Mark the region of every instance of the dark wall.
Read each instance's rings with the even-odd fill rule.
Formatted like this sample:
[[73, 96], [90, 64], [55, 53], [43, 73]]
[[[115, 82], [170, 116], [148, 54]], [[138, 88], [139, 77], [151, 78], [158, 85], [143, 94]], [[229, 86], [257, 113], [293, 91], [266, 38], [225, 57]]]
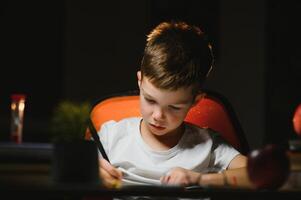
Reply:
[[300, 1], [290, 1], [286, 2], [282, 1], [268, 1], [268, 10], [267, 14], [268, 18], [267, 31], [267, 83], [267, 90], [266, 107], [268, 115], [267, 116], [267, 126], [268, 128], [265, 140], [266, 142], [283, 143], [290, 139], [294, 139], [298, 137], [294, 132], [292, 126], [292, 118], [297, 105], [301, 103], [301, 53], [300, 49], [301, 45], [301, 30], [300, 23], [301, 13], [300, 15], [301, 5]]
[[10, 95], [13, 93], [24, 93], [27, 95], [25, 124], [24, 129], [25, 133], [24, 135], [25, 139], [34, 133], [35, 137], [29, 137], [33, 140], [39, 140], [44, 138], [43, 132], [48, 130], [44, 123], [48, 118], [53, 107], [61, 96], [62, 90], [62, 82], [63, 52], [62, 45], [64, 5], [61, 1], [40, 1], [36, 0], [26, 1], [1, 1], [0, 20], [1, 31], [0, 32], [0, 49], [1, 53], [0, 60], [1, 71], [0, 76], [0, 115], [1, 119], [0, 132], [0, 136], [1, 140], [8, 138], [10, 118]]
[[221, 1], [220, 26], [220, 58], [217, 62], [215, 72], [211, 78], [210, 86], [227, 96], [236, 111], [247, 138], [252, 147], [257, 147], [261, 146], [265, 132], [265, 106], [264, 102], [265, 98], [265, 56], [266, 51], [265, 44], [265, 14], [266, 12], [265, 1]]
[[64, 66], [63, 93], [64, 97], [69, 98], [82, 100], [87, 99], [95, 99], [113, 92], [118, 92], [137, 88], [136, 73], [139, 67], [144, 45], [145, 37], [149, 25], [148, 20], [150, 11], [148, 1], [132, 0], [134, 1], [93, 1], [85, 2], [78, 0], [66, 0], [66, 13], [64, 35], [64, 50], [65, 54]]

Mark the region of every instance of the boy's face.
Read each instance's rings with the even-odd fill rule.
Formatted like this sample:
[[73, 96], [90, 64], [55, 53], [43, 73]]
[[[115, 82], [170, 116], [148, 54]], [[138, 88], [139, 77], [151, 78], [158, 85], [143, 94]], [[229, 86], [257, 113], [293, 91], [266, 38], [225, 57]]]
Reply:
[[141, 73], [139, 72], [137, 73], [138, 79], [138, 83], [140, 90], [140, 108], [143, 119], [142, 126], [150, 133], [159, 136], [165, 135], [169, 133], [173, 133], [181, 125], [194, 102], [194, 98], [192, 94], [192, 88], [181, 88], [175, 91], [164, 90], [157, 88], [149, 81], [147, 77], [141, 78]]

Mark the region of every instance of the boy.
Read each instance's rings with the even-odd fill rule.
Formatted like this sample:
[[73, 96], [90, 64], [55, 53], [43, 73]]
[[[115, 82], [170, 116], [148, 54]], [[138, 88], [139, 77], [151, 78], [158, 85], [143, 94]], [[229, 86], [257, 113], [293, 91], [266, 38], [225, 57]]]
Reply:
[[[230, 146], [213, 137], [208, 129], [204, 129], [185, 123], [184, 120], [190, 108], [202, 98], [201, 87], [212, 67], [213, 59], [210, 44], [204, 39], [204, 33], [198, 28], [182, 22], [165, 22], [158, 25], [148, 36], [140, 71], [137, 72], [138, 84], [140, 91], [140, 107], [142, 118], [130, 118], [115, 122], [111, 121], [104, 124], [98, 133], [110, 160], [111, 164], [104, 159], [100, 159], [100, 171], [104, 184], [113, 188], [117, 181], [122, 179], [128, 183], [139, 182], [171, 184], [181, 185], [210, 184], [220, 185], [231, 184], [249, 185], [246, 173], [246, 158]], [[224, 173], [205, 173], [211, 169], [218, 169]]]

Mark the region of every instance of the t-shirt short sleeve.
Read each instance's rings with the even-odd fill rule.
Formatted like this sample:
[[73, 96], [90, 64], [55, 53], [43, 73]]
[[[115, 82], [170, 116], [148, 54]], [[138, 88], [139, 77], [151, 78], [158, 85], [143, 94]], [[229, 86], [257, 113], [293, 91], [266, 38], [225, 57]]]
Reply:
[[235, 157], [240, 154], [237, 150], [225, 141], [218, 133], [214, 132], [210, 134], [211, 135], [213, 143], [212, 148], [213, 155], [212, 156], [212, 164], [214, 168], [220, 168], [224, 170], [228, 167], [230, 163], [234, 158]]

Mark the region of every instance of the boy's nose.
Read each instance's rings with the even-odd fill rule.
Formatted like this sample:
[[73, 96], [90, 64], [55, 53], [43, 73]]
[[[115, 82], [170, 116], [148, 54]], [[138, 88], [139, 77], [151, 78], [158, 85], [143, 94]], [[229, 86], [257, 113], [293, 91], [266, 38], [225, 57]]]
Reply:
[[153, 118], [158, 121], [162, 120], [164, 118], [164, 114], [163, 109], [159, 108], [155, 108], [153, 112]]

